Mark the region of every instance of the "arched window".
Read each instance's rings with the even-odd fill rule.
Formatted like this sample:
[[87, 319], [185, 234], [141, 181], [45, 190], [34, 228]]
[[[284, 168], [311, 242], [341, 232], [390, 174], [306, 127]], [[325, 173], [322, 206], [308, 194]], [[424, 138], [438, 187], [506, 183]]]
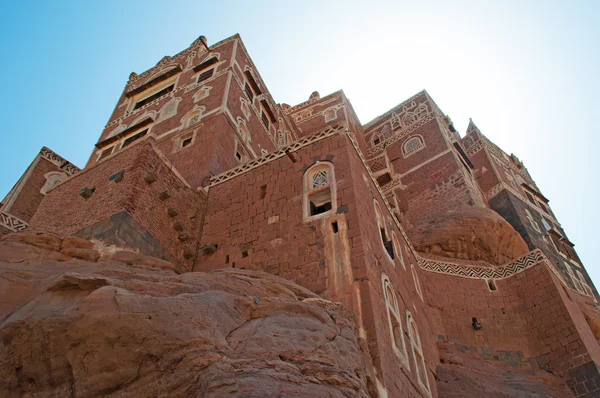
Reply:
[[182, 120], [181, 118], [182, 123], [182, 127], [185, 128], [190, 127], [200, 122], [203, 116], [203, 112], [205, 111], [205, 107], [203, 106], [196, 106], [196, 107], [183, 116]]
[[41, 189], [40, 191], [44, 196], [50, 190], [57, 184], [67, 178], [67, 177], [66, 173], [62, 172], [49, 172], [45, 174], [46, 181], [44, 185]]
[[395, 295], [387, 276], [383, 274], [382, 279], [383, 290], [388, 318], [388, 324], [392, 343], [392, 347], [394, 352], [405, 367], [410, 368], [408, 358], [401, 319], [396, 295]]
[[425, 365], [424, 356], [421, 343], [420, 338], [416, 324], [410, 312], [407, 310], [407, 322], [408, 332], [414, 359], [415, 359], [415, 365], [417, 373], [417, 378], [420, 386], [426, 391], [429, 396], [430, 393], [430, 388], [428, 380], [426, 364]]
[[392, 232], [392, 239], [394, 250], [396, 257], [404, 269], [406, 269], [405, 266], [401, 248], [396, 234], [393, 230]]
[[412, 154], [417, 152], [424, 148], [425, 146], [423, 138], [420, 136], [413, 136], [406, 140], [406, 141], [403, 146], [403, 154], [405, 158]]
[[325, 122], [328, 122], [337, 118], [337, 114], [335, 109], [330, 109], [326, 111], [325, 112], [324, 114]]
[[413, 276], [413, 280], [415, 285], [415, 288], [419, 296], [423, 299], [423, 297], [419, 279], [417, 271], [415, 267], [411, 264], [411, 272]]
[[336, 201], [336, 195], [334, 173], [333, 164], [326, 162], [318, 162], [307, 170], [304, 175], [304, 219], [308, 218], [329, 214], [333, 211]]
[[388, 234], [386, 224], [378, 202], [374, 199], [375, 212], [377, 223], [381, 238], [383, 246], [389, 258], [393, 261], [394, 257], [395, 257], [393, 243]]

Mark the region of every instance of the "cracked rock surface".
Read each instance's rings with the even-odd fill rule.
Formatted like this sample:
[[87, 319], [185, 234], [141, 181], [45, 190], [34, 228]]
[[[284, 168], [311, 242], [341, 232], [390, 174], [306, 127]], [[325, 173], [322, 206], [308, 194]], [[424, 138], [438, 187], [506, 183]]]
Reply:
[[173, 269], [140, 256], [141, 265], [123, 263], [83, 240], [75, 241], [38, 233], [7, 235], [0, 243], [0, 396], [140, 396], [271, 397], [301, 396], [314, 397], [366, 397], [372, 389], [364, 364], [367, 357], [363, 342], [358, 339], [351, 313], [340, 305], [327, 301], [291, 282], [266, 273], [230, 269], [208, 273], [178, 273]]

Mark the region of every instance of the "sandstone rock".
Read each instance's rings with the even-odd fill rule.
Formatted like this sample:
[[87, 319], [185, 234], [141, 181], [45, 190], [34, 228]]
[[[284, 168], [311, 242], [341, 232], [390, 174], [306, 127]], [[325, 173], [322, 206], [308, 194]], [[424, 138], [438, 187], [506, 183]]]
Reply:
[[37, 247], [54, 251], [59, 251], [61, 246], [62, 238], [57, 235], [45, 232], [27, 231], [28, 232], [23, 232], [11, 234], [5, 236], [1, 238], [2, 241], [6, 241], [19, 242], [29, 244]]
[[442, 344], [438, 346], [442, 363], [437, 366], [437, 372], [438, 380], [437, 384], [439, 397], [452, 398], [477, 397], [519, 397], [542, 398], [548, 397], [561, 398], [574, 397], [565, 382], [557, 376], [543, 370], [515, 369], [494, 364], [460, 353], [450, 345]]
[[120, 250], [111, 255], [112, 260], [125, 263], [125, 264], [137, 266], [146, 266], [152, 268], [182, 272], [175, 265], [167, 261], [162, 260], [157, 258], [128, 251]]
[[93, 249], [89, 249], [74, 247], [69, 247], [61, 249], [60, 253], [64, 254], [71, 257], [79, 258], [84, 260], [94, 262], [99, 260], [100, 256], [98, 251]]
[[162, 396], [243, 397], [295, 396], [302, 397], [367, 397], [374, 378], [364, 363], [370, 363], [365, 344], [357, 337], [352, 314], [339, 304], [332, 303], [291, 282], [266, 273], [238, 270], [178, 274], [147, 268], [139, 268], [102, 258], [97, 262], [61, 262], [47, 258], [32, 264], [1, 262], [11, 250], [22, 250], [25, 245], [38, 251], [35, 255], [43, 255], [38, 247], [15, 242], [0, 242], [0, 290], [4, 295], [0, 308], [0, 396]]
[[490, 209], [466, 206], [454, 211], [450, 211], [428, 220], [420, 222], [407, 231], [409, 237], [417, 250], [423, 253], [443, 257], [477, 261], [485, 261], [494, 265], [501, 265], [511, 261], [525, 254], [529, 251], [527, 244], [515, 229], [497, 213]]
[[71, 248], [92, 249], [94, 248], [94, 243], [88, 240], [82, 238], [76, 237], [66, 237], [62, 242], [61, 249]]

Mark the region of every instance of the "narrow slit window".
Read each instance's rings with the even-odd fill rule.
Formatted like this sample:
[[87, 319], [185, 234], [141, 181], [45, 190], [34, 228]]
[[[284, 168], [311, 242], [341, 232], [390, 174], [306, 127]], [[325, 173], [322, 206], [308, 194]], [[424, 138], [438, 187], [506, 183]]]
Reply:
[[389, 258], [393, 261], [395, 257], [393, 240], [390, 238], [387, 231], [387, 227], [380, 207], [377, 201], [375, 199], [374, 202], [376, 219], [382, 242], [384, 248]]
[[244, 90], [246, 94], [250, 100], [251, 101], [252, 101], [254, 97], [254, 93], [251, 88], [248, 84], [249, 83], [245, 83], [244, 88]]

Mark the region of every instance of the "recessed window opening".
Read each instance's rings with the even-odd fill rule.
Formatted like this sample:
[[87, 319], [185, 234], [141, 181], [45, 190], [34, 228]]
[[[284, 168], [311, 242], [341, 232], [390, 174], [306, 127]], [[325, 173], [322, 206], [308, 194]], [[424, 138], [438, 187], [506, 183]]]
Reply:
[[242, 158], [242, 156], [239, 151], [236, 151], [235, 156], [237, 160], [241, 162]]
[[266, 185], [264, 185], [260, 187], [261, 192], [260, 193], [260, 199], [264, 199], [266, 196], [266, 187], [267, 189]]
[[202, 71], [215, 64], [219, 62], [218, 61], [217, 57], [213, 57], [205, 61], [197, 66], [193, 68], [194, 72], [198, 72]]
[[248, 257], [248, 251], [242, 251], [242, 258], [244, 258]]
[[249, 83], [245, 83], [244, 88], [244, 90], [249, 99], [252, 101], [254, 97], [254, 93], [248, 84]]
[[149, 129], [146, 129], [134, 135], [133, 135], [125, 140], [122, 145], [121, 148], [123, 148], [127, 146], [133, 142], [141, 138], [147, 134], [148, 130]]
[[192, 137], [189, 137], [182, 140], [181, 147], [183, 148], [190, 145], [192, 142]]
[[375, 199], [374, 202], [376, 219], [378, 227], [384, 248], [391, 260], [394, 260], [395, 256], [394, 249], [394, 245], [392, 241], [388, 236], [387, 229], [384, 218], [379, 205]]
[[374, 145], [378, 145], [381, 141], [379, 137], [375, 137], [374, 142], [373, 140], [374, 144]]
[[113, 151], [115, 147], [113, 146], [109, 148], [102, 151], [98, 159], [98, 161], [99, 161], [110, 155]]
[[134, 110], [140, 108], [158, 98], [169, 93], [174, 89], [175, 85], [173, 84], [146, 98], [136, 103]]
[[246, 70], [244, 73], [245, 76], [247, 81], [247, 85], [248, 83], [252, 89], [253, 92], [257, 95], [261, 95], [262, 93], [257, 83], [249, 70]]
[[487, 281], [489, 289], [492, 291], [496, 291], [497, 289], [496, 283], [494, 279], [488, 279]]
[[319, 162], [306, 171], [304, 178], [304, 183], [305, 217], [310, 217], [328, 213], [333, 209], [335, 189], [333, 174], [333, 166], [329, 163]]
[[334, 221], [332, 224], [332, 230], [334, 234], [337, 234], [339, 230], [338, 228], [338, 224], [337, 221]]
[[531, 203], [535, 205], [536, 203], [535, 199], [533, 197], [529, 192], [525, 191], [526, 196]]
[[226, 265], [228, 262], [229, 264], [229, 255], [226, 255], [225, 260]]
[[328, 171], [324, 169], [316, 171], [312, 174], [310, 179], [312, 194], [310, 200], [310, 215], [312, 216], [324, 213], [332, 209], [330, 188], [329, 187], [329, 180]]
[[203, 82], [203, 81], [207, 80], [213, 76], [214, 72], [214, 68], [201, 73], [198, 77], [197, 83]]
[[262, 109], [261, 116], [261, 120], [264, 125], [268, 130], [269, 128], [269, 120], [267, 116], [265, 111], [263, 110]]

